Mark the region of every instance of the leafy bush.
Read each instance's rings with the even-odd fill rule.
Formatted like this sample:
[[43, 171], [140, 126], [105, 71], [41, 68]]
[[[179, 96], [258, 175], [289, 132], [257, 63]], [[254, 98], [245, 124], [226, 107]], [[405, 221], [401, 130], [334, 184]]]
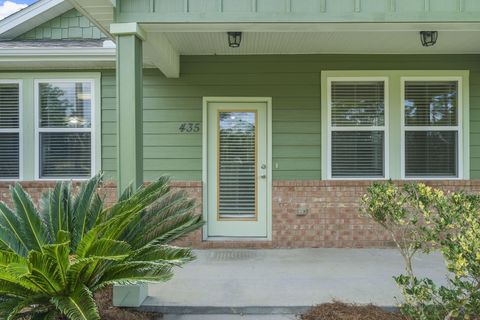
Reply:
[[101, 178], [100, 174], [80, 186], [78, 193], [74, 194], [70, 183], [60, 182], [43, 197], [39, 211], [19, 183], [10, 189], [15, 210], [9, 209], [5, 203], [0, 203], [0, 319], [57, 319], [60, 315], [72, 319], [99, 319], [98, 310], [92, 295], [96, 291], [110, 284], [126, 284], [147, 281], [167, 281], [172, 275], [172, 268], [190, 261], [194, 258], [190, 249], [167, 246], [169, 242], [201, 226], [202, 222], [199, 216], [192, 213], [194, 203], [186, 198], [184, 193], [171, 191], [166, 176], [134, 193], [131, 188], [125, 191], [116, 204], [109, 208], [104, 208], [103, 201], [97, 191]]
[[[405, 301], [402, 307], [403, 313], [415, 319], [433, 320], [438, 319], [479, 319], [480, 311], [480, 197], [461, 193], [446, 193], [423, 184], [407, 184], [400, 187], [390, 182], [382, 184], [374, 184], [363, 198], [361, 211], [388, 230], [391, 234], [405, 261], [406, 274], [395, 278], [402, 291]], [[451, 274], [448, 287], [436, 285], [431, 279], [419, 279], [415, 277], [412, 266], [412, 258], [418, 250], [428, 252], [436, 248], [440, 249]]]

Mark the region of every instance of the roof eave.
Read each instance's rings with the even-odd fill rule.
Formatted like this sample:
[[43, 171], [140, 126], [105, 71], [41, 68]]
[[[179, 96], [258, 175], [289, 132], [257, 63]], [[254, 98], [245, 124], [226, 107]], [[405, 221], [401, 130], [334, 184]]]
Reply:
[[29, 31], [42, 24], [72, 9], [73, 7], [71, 3], [65, 0], [41, 0], [0, 21], [0, 40], [11, 40], [16, 38], [22, 34]]

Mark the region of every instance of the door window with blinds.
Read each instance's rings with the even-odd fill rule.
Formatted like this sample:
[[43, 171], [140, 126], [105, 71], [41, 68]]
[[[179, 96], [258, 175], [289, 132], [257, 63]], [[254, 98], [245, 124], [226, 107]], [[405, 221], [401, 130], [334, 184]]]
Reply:
[[218, 200], [218, 214], [220, 219], [251, 219], [256, 217], [256, 206], [257, 186], [256, 179], [257, 129], [257, 111], [218, 111], [218, 146], [219, 150], [218, 155], [218, 190], [217, 194]]
[[21, 81], [0, 81], [0, 180], [15, 180], [20, 178], [20, 127], [21, 119], [20, 115], [21, 105]]
[[37, 164], [38, 168], [37, 173], [39, 179], [54, 179], [89, 178], [93, 172], [92, 165], [93, 143], [92, 139], [93, 99], [93, 81], [54, 80], [50, 81], [38, 80], [36, 86], [37, 141]]
[[387, 81], [383, 78], [333, 78], [328, 81], [329, 108], [328, 125], [329, 152], [328, 157], [329, 177], [333, 179], [353, 179], [384, 178], [386, 174], [386, 134], [387, 110], [386, 91]]
[[459, 178], [459, 154], [461, 137], [460, 114], [459, 80], [444, 80], [432, 78], [426, 80], [410, 78], [403, 80], [403, 144], [404, 153], [403, 158], [404, 166], [403, 175], [407, 178]]

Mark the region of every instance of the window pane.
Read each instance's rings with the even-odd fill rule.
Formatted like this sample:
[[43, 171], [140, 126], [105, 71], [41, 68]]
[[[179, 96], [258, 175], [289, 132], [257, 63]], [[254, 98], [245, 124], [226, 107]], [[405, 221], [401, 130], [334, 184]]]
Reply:
[[332, 177], [384, 177], [384, 131], [338, 131], [332, 133]]
[[50, 83], [39, 83], [40, 125], [41, 128], [91, 128], [91, 106], [92, 94], [90, 82], [54, 82]]
[[219, 157], [218, 161], [219, 167], [219, 193], [218, 208], [220, 216], [226, 218], [248, 218], [255, 217], [256, 211], [256, 112], [250, 111], [243, 112], [219, 112]]
[[19, 133], [0, 133], [0, 179], [19, 179]]
[[385, 122], [384, 115], [385, 111], [384, 86], [385, 86], [383, 81], [346, 82], [342, 81], [338, 81], [331, 84], [331, 107], [332, 127], [350, 126], [384, 126]]
[[40, 172], [41, 178], [52, 178], [89, 177], [91, 174], [91, 133], [46, 133], [44, 132], [40, 134]]
[[458, 84], [456, 81], [407, 81], [405, 84], [405, 124], [408, 126], [457, 126]]
[[0, 83], [0, 128], [4, 129], [9, 128], [19, 128], [19, 103], [20, 99], [19, 94], [19, 83]]
[[456, 131], [407, 131], [405, 134], [405, 173], [407, 177], [455, 177], [458, 175], [457, 168], [457, 146], [458, 136]]

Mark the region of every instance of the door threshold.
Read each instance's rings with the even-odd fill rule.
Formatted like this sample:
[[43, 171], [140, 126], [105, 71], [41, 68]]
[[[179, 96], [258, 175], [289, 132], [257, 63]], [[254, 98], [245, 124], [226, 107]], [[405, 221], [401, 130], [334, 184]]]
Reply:
[[252, 242], [256, 241], [261, 242], [271, 242], [272, 240], [266, 237], [233, 237], [218, 236], [214, 237], [208, 237], [203, 241], [222, 242], [229, 242], [227, 241], [236, 242]]

